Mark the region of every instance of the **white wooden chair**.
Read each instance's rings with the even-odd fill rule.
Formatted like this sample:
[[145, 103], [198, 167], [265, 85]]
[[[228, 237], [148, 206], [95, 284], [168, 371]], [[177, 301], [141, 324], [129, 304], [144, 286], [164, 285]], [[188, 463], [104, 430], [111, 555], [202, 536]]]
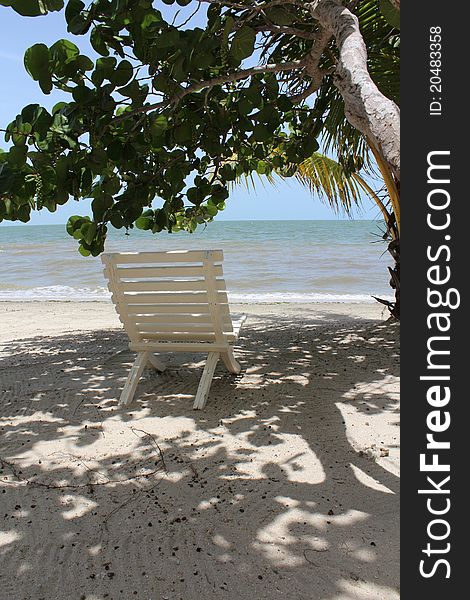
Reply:
[[105, 274], [116, 310], [130, 339], [129, 348], [138, 353], [118, 402], [122, 405], [129, 404], [132, 400], [144, 367], [148, 363], [161, 372], [164, 368], [154, 353], [171, 352], [199, 352], [208, 354], [193, 406], [194, 410], [204, 408], [217, 363], [220, 357], [229, 371], [236, 374], [242, 369], [233, 354], [233, 344], [237, 339], [245, 317], [233, 322], [230, 314], [222, 266], [223, 254], [222, 250], [199, 250], [193, 251], [142, 252], [138, 253], [108, 253], [101, 255]]

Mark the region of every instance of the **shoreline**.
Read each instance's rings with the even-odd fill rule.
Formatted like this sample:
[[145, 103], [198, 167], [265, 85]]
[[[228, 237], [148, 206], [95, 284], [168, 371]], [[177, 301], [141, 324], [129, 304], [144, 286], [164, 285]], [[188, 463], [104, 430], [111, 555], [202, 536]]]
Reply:
[[[121, 329], [122, 327], [111, 301], [28, 301], [23, 302], [11, 301], [0, 301], [0, 342], [43, 335], [57, 335], [71, 331], [90, 330], [100, 328]], [[387, 321], [389, 312], [380, 303], [302, 303], [230, 304], [230, 309], [233, 314], [246, 314], [248, 318], [256, 318], [272, 316], [295, 318], [317, 325], [337, 322], [372, 321]]]

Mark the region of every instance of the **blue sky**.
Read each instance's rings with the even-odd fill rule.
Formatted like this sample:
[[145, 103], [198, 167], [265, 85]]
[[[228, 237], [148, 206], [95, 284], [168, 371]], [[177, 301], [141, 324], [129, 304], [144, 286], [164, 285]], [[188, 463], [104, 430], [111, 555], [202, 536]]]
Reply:
[[[55, 13], [42, 17], [28, 18], [22, 17], [9, 8], [0, 6], [0, 71], [2, 75], [0, 82], [0, 128], [4, 128], [26, 104], [37, 103], [49, 108], [65, 96], [56, 91], [47, 96], [43, 94], [36, 83], [27, 74], [23, 65], [23, 53], [29, 46], [39, 42], [51, 45], [60, 38], [71, 38], [80, 48], [82, 52], [93, 56], [94, 52], [90, 48], [86, 36], [71, 36], [67, 32], [63, 13]], [[241, 187], [234, 189], [228, 201], [226, 210], [217, 216], [217, 220], [260, 219], [338, 219], [337, 215], [295, 180], [281, 181], [274, 187], [259, 180], [256, 185], [256, 191], [245, 189]], [[30, 224], [41, 224], [65, 223], [70, 215], [77, 214], [90, 214], [88, 201], [84, 200], [78, 203], [71, 201], [54, 213], [50, 213], [46, 210], [34, 214]], [[362, 211], [356, 214], [356, 218], [374, 219], [378, 216], [376, 207], [370, 200], [365, 199]], [[5, 147], [2, 133], [0, 140], [0, 146]]]

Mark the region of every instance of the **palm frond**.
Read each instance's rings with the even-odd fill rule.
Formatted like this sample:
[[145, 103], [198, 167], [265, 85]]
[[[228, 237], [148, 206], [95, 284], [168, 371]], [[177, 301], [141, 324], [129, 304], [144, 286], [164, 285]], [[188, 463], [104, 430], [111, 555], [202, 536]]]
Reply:
[[344, 212], [349, 215], [353, 206], [361, 206], [363, 193], [369, 193], [364, 184], [362, 179], [354, 174], [348, 174], [340, 163], [322, 153], [316, 152], [312, 156], [301, 163], [298, 168], [296, 176], [299, 181], [308, 188], [321, 199], [326, 201], [332, 208], [338, 212]]
[[380, 210], [388, 231], [394, 240], [396, 236], [395, 221], [393, 212], [394, 208], [389, 201], [381, 199], [378, 193], [374, 191], [367, 181], [357, 173], [348, 173], [339, 162], [323, 154], [317, 152], [299, 165], [296, 176], [298, 180], [309, 188], [312, 193], [316, 193], [320, 199], [326, 200], [331, 207], [338, 212], [344, 212], [350, 216], [353, 205], [361, 207], [363, 194], [370, 197]]
[[[251, 190], [256, 191], [256, 184], [254, 175], [256, 175], [256, 179], [260, 182], [264, 189], [266, 187], [265, 183], [266, 181], [272, 186], [276, 186], [276, 178], [272, 173], [260, 175], [256, 172], [252, 172], [248, 174], [244, 174], [239, 176], [233, 181], [228, 182], [229, 188], [231, 192], [236, 186], [241, 185], [246, 188], [247, 192]], [[279, 175], [278, 177], [282, 179]]]

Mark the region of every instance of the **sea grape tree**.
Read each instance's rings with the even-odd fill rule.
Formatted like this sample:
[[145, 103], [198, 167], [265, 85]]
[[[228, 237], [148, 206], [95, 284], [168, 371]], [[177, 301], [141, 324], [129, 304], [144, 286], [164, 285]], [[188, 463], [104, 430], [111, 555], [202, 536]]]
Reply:
[[[72, 216], [67, 225], [68, 232], [79, 242], [80, 253], [98, 255], [103, 249], [108, 226], [159, 231], [194, 230], [198, 224], [209, 221], [225, 206], [231, 181], [249, 174], [292, 176], [300, 163], [318, 150], [318, 139], [333, 107], [324, 89], [335, 89], [350, 126], [362, 134], [398, 182], [400, 175], [399, 134], [399, 110], [368, 58], [361, 24], [374, 13], [376, 36], [393, 33], [400, 3], [387, 0], [348, 1], [248, 0], [95, 0], [87, 6], [80, 0], [68, 0], [64, 13], [71, 39], [60, 39], [50, 47], [40, 42], [25, 51], [24, 66], [46, 95], [54, 89], [67, 93], [67, 100], [57, 103], [50, 112], [37, 104], [25, 106], [4, 131], [9, 150], [0, 152], [0, 219], [28, 221], [32, 209], [54, 209], [72, 199], [92, 198], [92, 215]], [[0, 4], [28, 17], [64, 9], [62, 0], [0, 0]], [[97, 56], [84, 56], [72, 38], [87, 35]]]

